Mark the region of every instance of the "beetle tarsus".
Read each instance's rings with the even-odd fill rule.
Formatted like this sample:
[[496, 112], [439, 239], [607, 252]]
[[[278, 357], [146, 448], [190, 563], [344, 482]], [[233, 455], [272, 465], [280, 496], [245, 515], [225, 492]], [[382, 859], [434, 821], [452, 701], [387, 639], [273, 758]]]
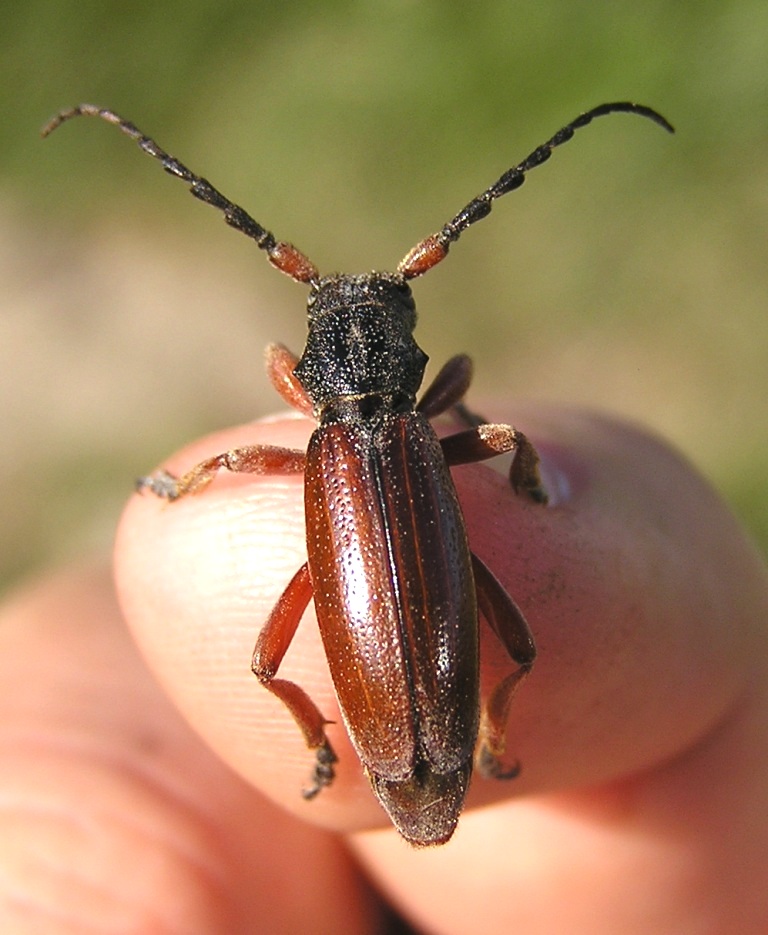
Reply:
[[476, 767], [479, 773], [486, 778], [504, 780], [514, 779], [519, 775], [521, 767], [519, 761], [509, 764], [504, 764], [498, 755], [493, 753], [486, 744], [481, 744], [476, 755]]
[[324, 787], [330, 786], [335, 777], [334, 764], [339, 760], [327, 739], [316, 751], [316, 759], [310, 787], [302, 790], [302, 797], [306, 800], [313, 800]]
[[137, 492], [141, 493], [147, 490], [160, 498], [172, 501], [176, 499], [180, 496], [179, 479], [174, 475], [164, 470], [161, 470], [154, 474], [136, 479], [135, 485]]
[[515, 446], [515, 452], [509, 475], [511, 485], [516, 493], [526, 495], [535, 502], [544, 505], [548, 502], [548, 496], [542, 482], [539, 469], [540, 458], [533, 445], [522, 432], [516, 431]]

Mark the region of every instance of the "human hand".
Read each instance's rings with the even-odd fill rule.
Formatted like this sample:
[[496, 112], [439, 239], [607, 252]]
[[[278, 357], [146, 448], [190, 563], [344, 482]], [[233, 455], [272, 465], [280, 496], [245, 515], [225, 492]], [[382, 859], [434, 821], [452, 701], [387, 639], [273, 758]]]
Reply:
[[[0, 910], [3, 931], [81, 932], [119, 919], [127, 932], [373, 931], [382, 906], [359, 868], [417, 925], [433, 932], [603, 933], [763, 932], [768, 921], [764, 869], [768, 862], [768, 768], [765, 627], [768, 593], [765, 567], [724, 506], [688, 466], [657, 441], [626, 425], [581, 412], [517, 407], [514, 416], [542, 453], [555, 504], [544, 509], [512, 495], [503, 477], [482, 464], [454, 470], [473, 546], [527, 613], [540, 655], [513, 707], [507, 749], [524, 767], [513, 782], [475, 780], [455, 838], [441, 849], [412, 850], [388, 827], [338, 723], [330, 729], [339, 758], [337, 781], [310, 803], [299, 796], [312, 762], [292, 719], [248, 671], [258, 626], [304, 557], [301, 478], [219, 477], [205, 494], [169, 505], [148, 497], [132, 497], [121, 526], [116, 559], [122, 605], [154, 676], [135, 654], [101, 574], [82, 572], [45, 581], [8, 605], [2, 637], [5, 814], [0, 841], [7, 892]], [[304, 446], [310, 423], [292, 418], [236, 429], [198, 443], [170, 461], [170, 470], [185, 469], [205, 456], [247, 441]], [[309, 612], [285, 660], [285, 669], [333, 720], [335, 703], [319, 639]], [[504, 654], [483, 626], [486, 678], [509, 670]], [[187, 728], [155, 685], [156, 677], [199, 734]], [[49, 929], [25, 922], [41, 906]]]

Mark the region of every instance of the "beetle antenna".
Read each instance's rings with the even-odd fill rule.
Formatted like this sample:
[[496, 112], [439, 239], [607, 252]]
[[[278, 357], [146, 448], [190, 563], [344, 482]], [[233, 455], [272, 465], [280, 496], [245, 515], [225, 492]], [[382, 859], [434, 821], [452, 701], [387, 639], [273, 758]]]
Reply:
[[672, 134], [675, 130], [663, 116], [650, 107], [629, 102], [615, 102], [599, 105], [580, 115], [561, 129], [550, 139], [538, 147], [520, 163], [504, 172], [497, 181], [470, 202], [438, 232], [424, 239], [408, 252], [399, 264], [397, 270], [405, 279], [412, 279], [425, 273], [445, 257], [451, 244], [458, 240], [463, 231], [489, 214], [494, 200], [520, 187], [524, 182], [528, 172], [547, 161], [555, 148], [570, 140], [576, 131], [592, 122], [595, 118], [614, 112], [634, 113], [650, 119]]
[[165, 171], [187, 183], [192, 194], [200, 200], [211, 205], [223, 213], [226, 223], [256, 242], [257, 246], [266, 252], [269, 260], [274, 266], [298, 282], [311, 283], [319, 278], [319, 273], [315, 265], [293, 245], [277, 240], [271, 232], [263, 227], [241, 207], [230, 201], [205, 179], [192, 172], [183, 164], [160, 148], [155, 141], [141, 132], [136, 126], [112, 111], [89, 104], [82, 104], [60, 112], [45, 125], [41, 132], [44, 138], [65, 122], [76, 116], [95, 116], [115, 125], [124, 133], [136, 141], [139, 147], [150, 156], [160, 161]]

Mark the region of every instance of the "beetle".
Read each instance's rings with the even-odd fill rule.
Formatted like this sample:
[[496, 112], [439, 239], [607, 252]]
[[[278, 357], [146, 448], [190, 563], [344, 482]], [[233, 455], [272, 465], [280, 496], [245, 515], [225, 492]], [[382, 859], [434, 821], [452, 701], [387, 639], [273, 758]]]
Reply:
[[[309, 800], [333, 781], [336, 756], [326, 733], [327, 719], [299, 685], [275, 676], [309, 602], [312, 598], [344, 725], [376, 796], [400, 834], [414, 846], [446, 843], [458, 824], [474, 765], [484, 777], [512, 778], [520, 767], [504, 763], [506, 725], [513, 696], [533, 665], [537, 650], [525, 616], [488, 567], [471, 551], [449, 467], [514, 452], [509, 481], [514, 491], [542, 504], [547, 500], [538, 472], [538, 454], [523, 433], [511, 426], [486, 423], [466, 409], [462, 402], [471, 380], [471, 361], [463, 354], [449, 359], [417, 403], [427, 358], [412, 336], [417, 316], [409, 282], [440, 262], [464, 230], [489, 214], [494, 200], [522, 186], [527, 173], [596, 117], [615, 112], [639, 114], [674, 132], [667, 120], [650, 107], [628, 102], [605, 103], [581, 114], [475, 198], [438, 231], [411, 248], [393, 272], [324, 276], [298, 248], [277, 239], [243, 210], [115, 112], [86, 103], [61, 112], [43, 128], [44, 137], [73, 116], [96, 116], [117, 126], [170, 173], [186, 182], [194, 196], [222, 211], [226, 223], [253, 239], [275, 267], [309, 289], [307, 342], [300, 359], [279, 344], [267, 348], [267, 372], [277, 392], [289, 404], [318, 422], [305, 452], [266, 445], [245, 446], [208, 458], [179, 478], [162, 470], [137, 482], [139, 488], [171, 501], [203, 490], [221, 469], [257, 474], [304, 474], [307, 559], [286, 587], [258, 636], [251, 667], [261, 683], [287, 706], [316, 756], [310, 784], [302, 793]], [[485, 618], [514, 665], [491, 691], [481, 711], [479, 676], [479, 614]], [[439, 440], [429, 420], [452, 408], [466, 426], [462, 431]]]

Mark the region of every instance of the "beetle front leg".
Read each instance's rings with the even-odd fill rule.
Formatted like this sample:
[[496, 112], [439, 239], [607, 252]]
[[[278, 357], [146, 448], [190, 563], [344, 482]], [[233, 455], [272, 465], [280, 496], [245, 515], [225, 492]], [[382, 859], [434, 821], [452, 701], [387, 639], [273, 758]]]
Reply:
[[334, 780], [334, 764], [337, 758], [326, 736], [325, 725], [329, 723], [305, 691], [292, 681], [274, 678], [311, 598], [313, 591], [308, 565], [304, 563], [294, 576], [277, 602], [259, 635], [252, 658], [252, 670], [262, 684], [288, 708], [302, 732], [309, 748], [315, 751], [316, 759], [309, 788], [302, 790], [304, 799], [311, 799]]
[[283, 345], [274, 343], [267, 346], [265, 353], [265, 362], [268, 376], [273, 386], [280, 396], [290, 405], [309, 417], [313, 416], [313, 405], [304, 388], [299, 381], [294, 372], [298, 359], [292, 352]]
[[209, 485], [220, 469], [225, 469], [234, 473], [250, 473], [259, 475], [303, 473], [305, 466], [305, 452], [278, 446], [254, 445], [233, 449], [204, 460], [179, 478], [164, 470], [138, 480], [135, 487], [139, 491], [148, 490], [157, 496], [172, 501], [186, 495], [199, 493]]
[[431, 419], [435, 418], [450, 409], [459, 421], [468, 427], [475, 428], [488, 424], [488, 420], [468, 409], [463, 400], [471, 382], [473, 369], [471, 358], [465, 354], [459, 354], [449, 359], [442, 367], [417, 404], [416, 410]]
[[449, 359], [442, 367], [417, 404], [416, 410], [431, 419], [451, 408], [457, 408], [469, 387], [472, 376], [472, 361], [466, 354], [459, 354]]
[[510, 482], [516, 493], [523, 492], [536, 502], [546, 504], [548, 498], [543, 486], [539, 472], [539, 457], [533, 445], [524, 434], [510, 425], [490, 423], [483, 423], [476, 427], [445, 437], [440, 440], [447, 463], [452, 466], [485, 460], [503, 453], [514, 451], [514, 456], [510, 470]]
[[534, 640], [526, 619], [511, 597], [488, 568], [476, 555], [472, 554], [472, 560], [479, 610], [518, 667], [495, 686], [481, 712], [478, 747], [476, 753], [476, 766], [484, 776], [492, 778], [513, 778], [519, 771], [519, 764], [504, 766], [501, 759], [505, 750], [505, 737], [510, 707], [515, 693], [532, 668], [536, 655]]

